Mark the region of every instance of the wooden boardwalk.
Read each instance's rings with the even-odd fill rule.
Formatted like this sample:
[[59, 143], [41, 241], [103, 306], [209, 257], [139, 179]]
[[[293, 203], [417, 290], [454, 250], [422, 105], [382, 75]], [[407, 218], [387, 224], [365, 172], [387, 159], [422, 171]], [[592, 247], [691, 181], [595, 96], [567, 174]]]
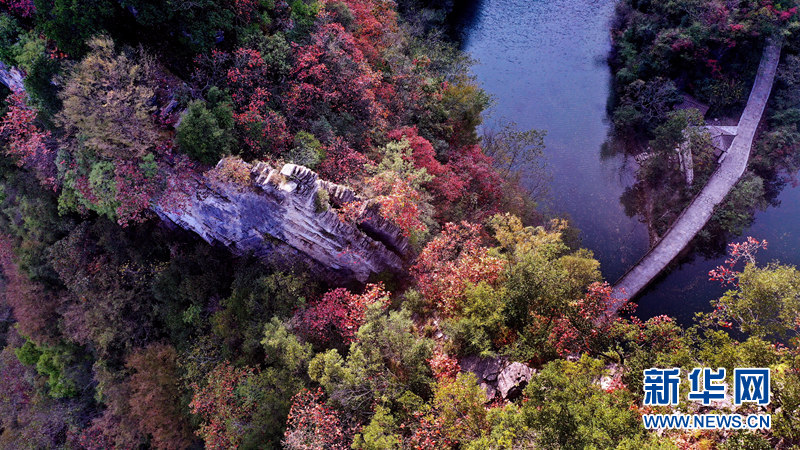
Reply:
[[615, 313], [624, 299], [636, 297], [686, 247], [712, 216], [715, 206], [722, 202], [728, 193], [745, 172], [753, 140], [772, 88], [781, 52], [781, 44], [770, 41], [764, 49], [757, 75], [746, 106], [738, 123], [737, 132], [725, 157], [702, 190], [676, 220], [655, 246], [645, 255], [614, 284], [613, 297], [618, 300], [610, 312]]

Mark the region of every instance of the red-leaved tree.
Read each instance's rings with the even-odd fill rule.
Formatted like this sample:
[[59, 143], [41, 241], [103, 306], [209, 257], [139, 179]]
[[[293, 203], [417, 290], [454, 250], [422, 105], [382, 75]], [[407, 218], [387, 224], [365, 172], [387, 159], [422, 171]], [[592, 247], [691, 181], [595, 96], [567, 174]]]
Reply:
[[33, 0], [0, 0], [0, 4], [2, 4], [9, 8], [10, 11], [19, 16], [24, 18], [31, 17], [35, 14], [36, 10], [35, 5]]
[[323, 26], [311, 36], [311, 42], [307, 45], [297, 48], [292, 73], [285, 99], [286, 112], [296, 129], [309, 129], [313, 121], [323, 118], [333, 124], [345, 118], [349, 125], [336, 130], [354, 145], [369, 147], [369, 131], [384, 128], [388, 112], [377, 99], [375, 91], [381, 84], [381, 77], [370, 68], [354, 39], [340, 24], [332, 23]]
[[438, 311], [448, 315], [458, 310], [465, 290], [470, 283], [485, 282], [492, 285], [498, 281], [505, 266], [505, 260], [490, 255], [488, 249], [480, 244], [482, 230], [479, 225], [463, 222], [459, 224], [447, 223], [442, 233], [430, 242], [420, 254], [415, 265], [411, 269], [421, 293]]
[[299, 332], [312, 341], [325, 345], [337, 338], [341, 338], [344, 342], [349, 343], [355, 338], [355, 334], [364, 321], [364, 316], [367, 306], [377, 302], [387, 307], [391, 297], [381, 283], [367, 285], [363, 294], [354, 294], [343, 288], [338, 288], [328, 292], [320, 299], [296, 314], [295, 318]]
[[304, 389], [294, 396], [292, 405], [289, 415], [283, 442], [284, 447], [293, 450], [309, 450], [316, 449], [343, 450], [349, 448], [345, 441], [345, 434], [340, 420], [333, 410], [327, 407], [322, 401], [323, 391], [318, 388], [316, 392]]
[[[672, 318], [665, 316], [658, 316], [643, 322], [636, 317], [628, 318], [624, 317], [635, 308], [628, 300], [621, 300], [614, 297], [612, 286], [605, 282], [590, 285], [585, 296], [572, 305], [557, 318], [549, 336], [548, 341], [562, 356], [587, 353], [622, 365], [632, 346], [646, 346], [652, 351], [673, 351], [680, 346], [679, 336], [681, 331]], [[621, 307], [617, 308], [621, 301]], [[621, 312], [622, 316], [616, 315]]]
[[725, 261], [724, 265], [718, 266], [709, 272], [710, 281], [718, 281], [724, 284], [736, 284], [739, 273], [733, 269], [739, 261], [744, 260], [745, 264], [755, 264], [755, 255], [759, 249], [767, 249], [767, 240], [760, 241], [752, 237], [748, 237], [746, 241], [738, 243], [730, 243], [728, 246], [728, 252], [729, 256]]
[[199, 415], [203, 421], [197, 434], [204, 439], [206, 448], [213, 449], [222, 449], [237, 448], [242, 442], [245, 427], [249, 424], [254, 408], [253, 404], [243, 401], [238, 396], [237, 388], [250, 376], [255, 372], [252, 368], [235, 368], [228, 362], [224, 362], [216, 367], [207, 377], [207, 384], [201, 387], [196, 384], [192, 386], [194, 396], [189, 406], [193, 414]]
[[44, 169], [48, 162], [52, 161], [49, 157], [50, 152], [47, 146], [47, 142], [50, 138], [50, 132], [41, 130], [35, 123], [37, 115], [36, 111], [27, 104], [27, 94], [21, 92], [11, 94], [7, 99], [8, 111], [0, 123], [0, 133], [8, 142], [6, 153], [17, 159], [20, 165], [24, 164], [29, 165], [38, 171], [42, 168], [42, 174], [52, 173], [52, 168]]

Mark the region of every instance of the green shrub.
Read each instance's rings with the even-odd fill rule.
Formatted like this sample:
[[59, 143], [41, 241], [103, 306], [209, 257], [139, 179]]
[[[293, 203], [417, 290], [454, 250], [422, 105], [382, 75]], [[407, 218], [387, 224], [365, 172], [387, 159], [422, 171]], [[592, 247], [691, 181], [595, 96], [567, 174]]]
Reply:
[[198, 100], [191, 102], [178, 128], [176, 137], [179, 148], [185, 153], [205, 164], [214, 164], [225, 155], [231, 153], [234, 144], [232, 111], [230, 105], [226, 102], [221, 101], [219, 91], [213, 88], [209, 93], [210, 100], [208, 103]]
[[304, 131], [300, 131], [294, 136], [293, 145], [286, 156], [290, 162], [310, 168], [314, 170], [325, 157], [325, 152], [320, 142], [311, 134]]

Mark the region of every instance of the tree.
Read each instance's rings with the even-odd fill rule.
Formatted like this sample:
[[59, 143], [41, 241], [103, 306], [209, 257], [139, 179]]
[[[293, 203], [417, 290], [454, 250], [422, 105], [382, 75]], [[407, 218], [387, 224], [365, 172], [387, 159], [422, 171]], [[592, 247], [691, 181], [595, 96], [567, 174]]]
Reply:
[[[246, 147], [240, 152], [247, 158], [263, 158], [267, 156], [277, 157], [290, 146], [292, 137], [288, 130], [286, 120], [283, 115], [273, 109], [272, 102], [276, 88], [269, 66], [259, 50], [240, 47], [231, 53], [217, 50], [213, 50], [210, 55], [204, 55], [197, 58], [196, 63], [195, 77], [199, 83], [205, 83], [205, 87], [211, 86], [224, 86], [230, 90], [237, 137]], [[209, 94], [215, 92], [211, 87]]]
[[113, 20], [120, 12], [117, 6], [111, 0], [34, 0], [37, 23], [46, 36], [56, 41], [60, 49], [75, 57], [79, 57], [86, 53], [92, 45], [86, 43], [91, 37], [103, 32], [109, 22], [113, 24]]
[[264, 349], [261, 342], [264, 336], [264, 325], [274, 317], [289, 319], [293, 312], [302, 307], [313, 292], [317, 292], [318, 287], [310, 278], [299, 272], [285, 272], [273, 271], [265, 276], [265, 267], [250, 263], [247, 267], [236, 271], [229, 295], [220, 301], [221, 309], [210, 317], [211, 329], [213, 333], [219, 340], [223, 356], [240, 365], [253, 365], [261, 363], [264, 357]]
[[92, 51], [74, 68], [61, 94], [64, 108], [56, 117], [67, 133], [64, 149], [60, 151], [57, 164], [63, 186], [59, 206], [65, 210], [93, 210], [123, 224], [143, 221], [150, 203], [162, 190], [155, 153], [167, 151], [168, 147], [159, 144], [160, 134], [151, 116], [154, 111], [153, 63], [147, 55], [128, 51], [116, 53], [113, 42], [108, 37], [97, 37], [88, 42]]
[[14, 260], [12, 241], [6, 236], [0, 236], [0, 266], [5, 282], [1, 298], [4, 303], [11, 307], [18, 331], [22, 334], [30, 337], [41, 343], [55, 343], [56, 337], [52, 325], [57, 319], [58, 299], [52, 293], [45, 291], [41, 285], [32, 281], [20, 269]]
[[614, 113], [614, 124], [621, 131], [630, 133], [638, 126], [648, 128], [652, 128], [662, 123], [672, 106], [680, 102], [681, 98], [674, 83], [670, 80], [658, 77], [649, 81], [637, 80], [624, 88], [624, 93], [617, 108]]
[[[42, 448], [53, 448], [63, 444], [64, 438], [70, 428], [78, 426], [79, 410], [76, 404], [59, 401], [52, 398], [38, 388], [34, 369], [23, 365], [14, 354], [14, 345], [7, 345], [0, 353], [0, 424], [3, 428], [0, 432], [0, 448], [23, 448], [32, 446]], [[16, 341], [19, 337], [12, 335], [10, 341]]]
[[413, 323], [407, 310], [385, 313], [380, 305], [372, 304], [367, 310], [365, 323], [360, 328], [345, 360], [336, 349], [318, 355], [309, 363], [309, 376], [326, 390], [333, 405], [339, 407], [350, 417], [369, 417], [373, 402], [387, 405], [399, 399], [408, 391], [422, 397], [430, 396], [431, 373], [427, 361], [431, 358], [432, 342], [428, 339], [417, 336], [412, 330]]
[[481, 145], [486, 155], [492, 158], [501, 176], [507, 179], [512, 176], [524, 173], [527, 177], [540, 178], [545, 177], [544, 168], [541, 161], [545, 145], [544, 143], [545, 131], [532, 129], [524, 131], [517, 130], [514, 122], [503, 124], [503, 128], [498, 131], [487, 129], [482, 136]]
[[488, 400], [485, 393], [473, 373], [461, 373], [454, 379], [439, 380], [434, 394], [433, 405], [435, 413], [439, 416], [447, 439], [455, 443], [466, 443], [474, 440], [481, 436], [489, 427], [487, 420], [487, 410], [485, 406]]
[[313, 303], [306, 309], [298, 312], [295, 317], [299, 329], [304, 336], [313, 341], [324, 345], [341, 340], [347, 344], [353, 341], [358, 330], [365, 320], [365, 312], [369, 306], [376, 303], [383, 308], [387, 307], [390, 300], [389, 294], [384, 289], [382, 284], [368, 284], [363, 294], [356, 295], [343, 288], [338, 288], [324, 294], [321, 299]]
[[51, 246], [49, 260], [67, 291], [61, 310], [63, 333], [76, 343], [90, 345], [99, 358], [121, 363], [120, 359], [129, 351], [144, 344], [154, 331], [154, 301], [152, 297], [150, 283], [156, 269], [155, 261], [139, 260], [141, 256], [136, 252], [137, 244], [131, 242], [124, 232], [107, 221], [86, 222], [72, 230], [70, 234]]
[[204, 164], [214, 164], [223, 156], [230, 153], [234, 145], [233, 127], [234, 123], [231, 106], [220, 98], [222, 94], [215, 86], [208, 92], [209, 103], [198, 100], [191, 102], [177, 129], [176, 140], [180, 149]]
[[282, 443], [285, 448], [296, 450], [322, 449], [331, 450], [343, 450], [347, 448], [344, 431], [340, 420], [336, 413], [324, 405], [321, 401], [323, 393], [319, 388], [316, 392], [304, 389], [294, 397], [285, 434]]
[[388, 408], [377, 406], [374, 414], [367, 425], [361, 428], [360, 432], [354, 436], [353, 443], [351, 448], [365, 450], [382, 450], [401, 449], [402, 438], [398, 432], [398, 424]]
[[552, 357], [554, 350], [547, 341], [557, 320], [570, 311], [573, 302], [583, 296], [590, 283], [600, 280], [599, 264], [587, 250], [570, 251], [561, 238], [565, 223], [552, 221], [548, 227], [524, 227], [518, 217], [507, 215], [495, 215], [490, 223], [494, 231], [494, 236], [500, 245], [498, 249], [506, 256], [508, 268], [505, 272], [503, 286], [504, 290], [503, 315], [507, 327], [515, 331], [515, 351], [520, 359], [526, 360]]
[[315, 121], [325, 119], [337, 133], [351, 143], [366, 144], [370, 132], [385, 127], [387, 112], [377, 99], [374, 91], [381, 85], [380, 77], [370, 68], [352, 36], [340, 24], [332, 23], [323, 26], [311, 36], [310, 43], [297, 49], [295, 60], [285, 99], [286, 112], [294, 127], [301, 129], [310, 129]]
[[182, 393], [178, 385], [178, 368], [176, 363], [177, 353], [173, 347], [165, 344], [152, 344], [146, 348], [137, 350], [127, 358], [126, 367], [134, 372], [128, 382], [130, 389], [130, 414], [138, 423], [143, 434], [150, 434], [154, 447], [166, 449], [185, 449], [191, 442], [191, 432], [181, 405]]
[[241, 444], [255, 405], [248, 401], [242, 394], [241, 388], [245, 383], [255, 372], [253, 368], [235, 368], [229, 362], [224, 362], [216, 367], [207, 377], [205, 386], [201, 387], [197, 385], [192, 386], [194, 393], [190, 406], [192, 413], [200, 416], [202, 423], [197, 433], [205, 442], [206, 447], [212, 449], [235, 448]]
[[[53, 171], [47, 167], [47, 162], [52, 160], [48, 157], [50, 150], [47, 145], [50, 138], [50, 132], [41, 130], [36, 123], [37, 112], [27, 104], [27, 94], [23, 93], [14, 93], [7, 98], [8, 110], [0, 123], [0, 134], [8, 141], [7, 154], [18, 159], [20, 164], [26, 164], [43, 171], [42, 175], [45, 176]], [[51, 177], [50, 184], [54, 182]]]
[[586, 447], [609, 448], [631, 439], [639, 439], [648, 433], [641, 425], [640, 415], [629, 407], [634, 398], [630, 391], [624, 388], [606, 392], [594, 381], [604, 373], [603, 365], [597, 360], [584, 357], [577, 362], [557, 360], [546, 365], [539, 374], [533, 377], [525, 390], [527, 401], [522, 404], [523, 414], [528, 426], [534, 431], [536, 445], [545, 448], [582, 448]]
[[716, 308], [715, 317], [719, 323], [726, 324], [736, 323], [741, 331], [760, 337], [775, 337], [783, 339], [800, 335], [800, 272], [793, 266], [770, 264], [762, 269], [749, 262], [739, 276], [736, 289], [728, 291], [718, 300], [713, 303]]
[[5, 5], [13, 12], [21, 17], [25, 18], [33, 16], [35, 14], [36, 10], [33, 0], [2, 0], [0, 3]]
[[360, 180], [366, 173], [366, 167], [370, 162], [364, 155], [352, 149], [344, 139], [336, 137], [325, 149], [326, 157], [322, 162], [319, 168], [320, 174], [327, 180], [338, 183], [346, 183], [353, 181]]
[[480, 246], [481, 227], [463, 221], [461, 224], [447, 223], [442, 233], [431, 241], [420, 254], [415, 265], [411, 269], [421, 293], [436, 310], [446, 315], [452, 314], [460, 310], [464, 292], [469, 283], [484, 282], [491, 285], [499, 280], [505, 261], [489, 254], [488, 248]]
[[85, 147], [95, 152], [98, 156], [113, 160], [140, 157], [157, 144], [158, 132], [151, 116], [154, 111], [151, 101], [155, 94], [152, 79], [153, 60], [146, 55], [127, 51], [117, 53], [113, 42], [109, 37], [101, 36], [90, 40], [88, 44], [91, 51], [73, 70], [62, 92], [63, 110], [58, 116], [58, 121], [70, 135], [83, 137]]
[[320, 162], [325, 159], [325, 152], [320, 142], [315, 138], [313, 134], [303, 131], [301, 131], [295, 134], [292, 147], [287, 153], [287, 157], [289, 162], [307, 167], [314, 170]]
[[424, 168], [416, 168], [411, 160], [409, 144], [404, 141], [388, 143], [383, 152], [383, 159], [377, 166], [367, 168], [374, 175], [364, 180], [366, 195], [371, 198], [368, 203], [377, 205], [379, 214], [399, 227], [413, 245], [418, 245], [426, 239], [429, 225], [432, 221], [432, 208], [428, 201], [428, 196], [423, 187], [424, 184], [430, 182], [432, 178]]

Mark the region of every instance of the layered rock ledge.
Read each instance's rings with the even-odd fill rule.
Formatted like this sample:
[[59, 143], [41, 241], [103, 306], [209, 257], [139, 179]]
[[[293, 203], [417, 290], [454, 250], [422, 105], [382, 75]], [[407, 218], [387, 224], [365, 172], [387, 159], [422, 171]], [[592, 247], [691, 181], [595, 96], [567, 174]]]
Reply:
[[244, 163], [250, 172], [250, 183], [222, 182], [207, 176], [199, 176], [192, 179], [187, 193], [188, 199], [178, 208], [171, 210], [156, 207], [156, 211], [162, 218], [197, 234], [207, 242], [222, 244], [238, 254], [252, 254], [264, 260], [274, 261], [283, 258], [290, 261], [301, 257], [319, 276], [339, 281], [356, 280], [363, 283], [373, 274], [385, 272], [400, 272], [410, 251], [409, 244], [399, 229], [367, 208], [362, 208], [355, 223], [341, 220], [336, 212], [326, 207], [326, 199], [335, 207], [360, 199], [349, 188], [321, 180], [316, 173], [307, 168], [288, 163], [279, 170], [262, 162], [252, 165]]

